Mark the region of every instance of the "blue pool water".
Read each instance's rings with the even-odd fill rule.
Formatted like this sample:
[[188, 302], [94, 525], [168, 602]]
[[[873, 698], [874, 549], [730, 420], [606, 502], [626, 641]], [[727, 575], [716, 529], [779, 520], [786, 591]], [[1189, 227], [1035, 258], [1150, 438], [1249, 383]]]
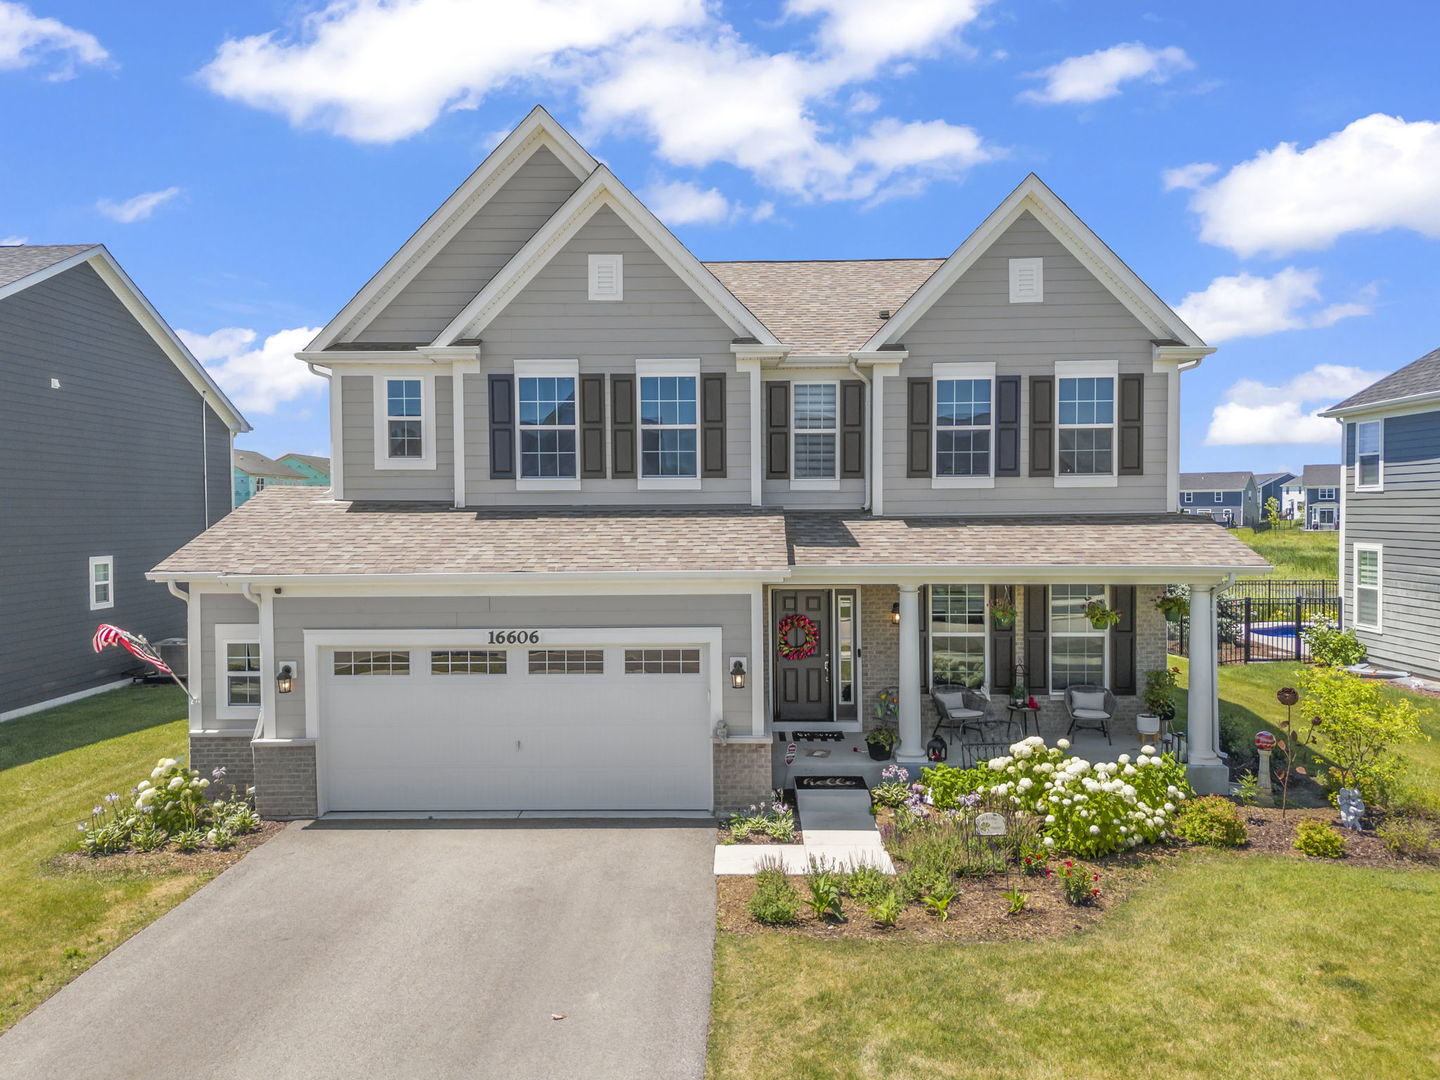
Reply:
[[1251, 633], [1268, 637], [1294, 639], [1297, 635], [1296, 629], [1292, 624], [1287, 626], [1253, 627]]

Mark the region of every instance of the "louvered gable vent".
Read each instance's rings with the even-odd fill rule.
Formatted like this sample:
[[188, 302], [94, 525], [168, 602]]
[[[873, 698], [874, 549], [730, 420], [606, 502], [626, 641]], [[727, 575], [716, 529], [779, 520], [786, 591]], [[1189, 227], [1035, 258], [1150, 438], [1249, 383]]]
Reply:
[[591, 254], [588, 259], [589, 279], [589, 299], [593, 301], [600, 300], [623, 300], [623, 257], [619, 254]]
[[1011, 303], [1031, 303], [1043, 301], [1043, 258], [1013, 258], [1009, 260], [1009, 298]]

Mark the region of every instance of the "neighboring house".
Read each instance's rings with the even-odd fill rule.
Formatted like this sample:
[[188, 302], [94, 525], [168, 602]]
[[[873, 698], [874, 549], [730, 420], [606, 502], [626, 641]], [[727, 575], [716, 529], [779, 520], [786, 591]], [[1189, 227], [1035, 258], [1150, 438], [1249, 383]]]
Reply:
[[331, 482], [330, 471], [330, 459], [326, 457], [293, 453], [285, 453], [275, 460], [305, 477], [307, 486], [329, 487]]
[[1340, 587], [1347, 622], [1368, 648], [1371, 661], [1385, 667], [1399, 667], [1429, 678], [1440, 678], [1440, 622], [1435, 615], [1440, 602], [1440, 441], [1440, 352], [1439, 348], [1382, 379], [1321, 414], [1338, 419], [1343, 426], [1343, 510], [1340, 544]]
[[[1028, 176], [948, 259], [701, 263], [601, 164], [539, 108], [509, 135], [298, 356], [331, 374], [332, 490], [270, 489], [156, 567], [156, 579], [189, 583], [202, 697], [189, 716], [194, 764], [255, 784], [263, 813], [280, 818], [343, 810], [722, 810], [755, 801], [785, 779], [784, 744], [796, 729], [858, 732], [873, 721], [878, 694], [899, 687], [900, 761], [924, 761], [934, 686], [969, 682], [1003, 697], [1020, 673], [1054, 725], [1067, 685], [1108, 682], [1127, 721], [1139, 709], [1144, 671], [1165, 664], [1165, 622], [1153, 603], [1166, 582], [1189, 583], [1194, 627], [1188, 716], [1192, 775], [1209, 791], [1229, 787], [1216, 744], [1213, 590], [1265, 562], [1219, 528], [1172, 512], [1179, 492], [1171, 429], [1182, 371], [1213, 352], [1037, 178]], [[1124, 613], [1113, 630], [1095, 630], [1082, 613], [1091, 599]], [[1009, 597], [1020, 609], [1015, 627], [994, 627], [986, 605]]]
[[233, 435], [249, 426], [104, 247], [100, 245], [0, 246], [0, 720], [109, 688], [142, 665], [120, 648], [94, 653], [90, 641], [98, 624], [113, 623], [157, 641], [186, 633], [186, 606], [145, 575], [155, 562], [231, 511], [229, 459]]
[[1184, 473], [1180, 475], [1178, 509], [1183, 513], [1209, 516], [1213, 520], [1228, 526], [1256, 527], [1261, 517], [1261, 505], [1256, 478], [1251, 472]]
[[1267, 505], [1270, 499], [1274, 499], [1282, 517], [1286, 516], [1285, 496], [1286, 486], [1297, 479], [1293, 473], [1286, 471], [1256, 474], [1255, 480], [1261, 520], [1265, 517]]
[[233, 453], [233, 492], [234, 506], [238, 507], [267, 487], [282, 486], [309, 486], [309, 480], [304, 474], [287, 464], [283, 464], [257, 452], [237, 449]]
[[1301, 482], [1303, 492], [1304, 520], [1306, 530], [1335, 530], [1340, 528], [1342, 507], [1340, 495], [1341, 465], [1308, 465], [1303, 468]]
[[1304, 489], [1300, 476], [1294, 476], [1282, 485], [1282, 510], [1283, 516], [1290, 520], [1304, 521]]

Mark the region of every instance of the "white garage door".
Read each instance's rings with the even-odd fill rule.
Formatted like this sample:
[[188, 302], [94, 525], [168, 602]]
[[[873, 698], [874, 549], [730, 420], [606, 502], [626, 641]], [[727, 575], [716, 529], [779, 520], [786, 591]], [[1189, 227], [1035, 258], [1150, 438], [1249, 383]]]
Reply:
[[322, 715], [319, 744], [324, 804], [331, 811], [562, 810], [705, 810], [711, 807], [712, 765], [709, 714], [709, 649], [704, 645], [515, 647], [465, 646], [321, 649]]

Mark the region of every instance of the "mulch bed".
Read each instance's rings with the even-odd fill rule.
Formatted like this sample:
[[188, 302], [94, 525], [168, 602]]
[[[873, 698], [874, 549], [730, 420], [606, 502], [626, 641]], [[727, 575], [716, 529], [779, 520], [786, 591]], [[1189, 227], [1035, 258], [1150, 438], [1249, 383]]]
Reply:
[[779, 841], [763, 835], [752, 834], [745, 839], [733, 839], [728, 828], [722, 826], [717, 829], [717, 844], [741, 846], [747, 845], [780, 846], [791, 846], [803, 844], [803, 831], [797, 828], [792, 841]]
[[[1249, 842], [1239, 849], [1239, 853], [1277, 855], [1322, 862], [1333, 862], [1348, 865], [1372, 867], [1411, 868], [1421, 865], [1401, 858], [1389, 851], [1370, 826], [1358, 832], [1340, 827], [1338, 814], [1333, 808], [1309, 809], [1290, 808], [1284, 818], [1280, 809], [1265, 807], [1240, 807], [1239, 812], [1247, 827]], [[1294, 848], [1299, 823], [1306, 820], [1318, 820], [1331, 822], [1345, 839], [1345, 854], [1337, 860], [1313, 859]]]
[[49, 862], [52, 869], [66, 874], [102, 876], [119, 875], [130, 877], [163, 876], [176, 873], [206, 871], [219, 873], [286, 828], [287, 822], [264, 821], [258, 831], [237, 837], [232, 848], [222, 851], [204, 848], [188, 854], [180, 853], [171, 846], [152, 852], [127, 852], [93, 857], [77, 851], [57, 855]]

